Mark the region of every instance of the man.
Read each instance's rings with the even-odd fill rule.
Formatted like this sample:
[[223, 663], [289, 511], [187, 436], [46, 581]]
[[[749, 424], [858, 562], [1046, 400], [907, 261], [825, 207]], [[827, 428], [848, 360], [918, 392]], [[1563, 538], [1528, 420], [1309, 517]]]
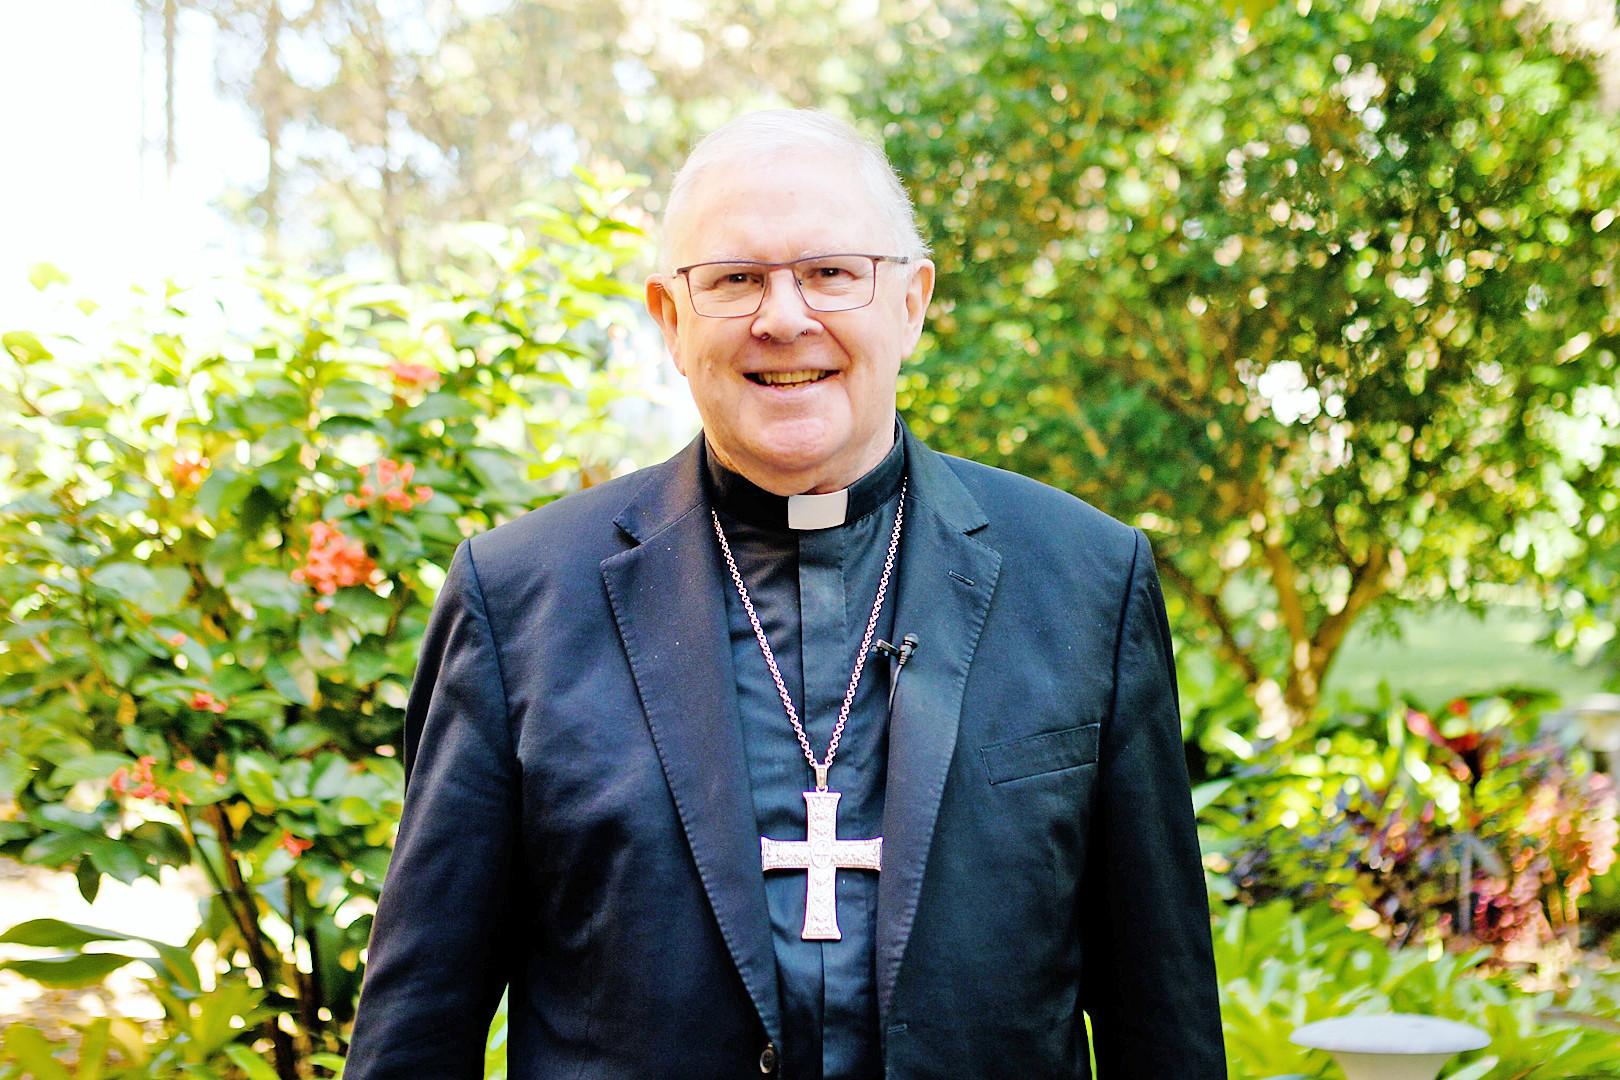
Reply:
[[405, 814], [375, 925], [347, 1077], [479, 1077], [489, 1014], [510, 986], [510, 1076], [676, 1078], [1087, 1077], [1087, 1013], [1102, 1077], [1207, 1080], [1225, 1077], [1204, 891], [1182, 757], [1169, 636], [1145, 538], [1053, 488], [929, 451], [895, 420], [895, 377], [921, 334], [935, 275], [904, 193], [883, 155], [841, 122], [811, 111], [748, 115], [705, 139], [675, 181], [666, 210], [664, 253], [646, 298], [703, 417], [703, 435], [671, 461], [553, 503], [462, 545], [427, 635], [407, 718]]

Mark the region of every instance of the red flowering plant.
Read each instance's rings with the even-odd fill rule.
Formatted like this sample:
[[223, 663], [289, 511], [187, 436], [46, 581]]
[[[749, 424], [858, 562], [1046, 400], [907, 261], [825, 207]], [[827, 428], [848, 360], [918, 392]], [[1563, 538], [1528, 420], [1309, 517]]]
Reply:
[[[623, 374], [611, 364], [608, 330], [637, 292], [612, 276], [637, 250], [610, 216], [609, 193], [587, 194], [597, 209], [577, 219], [546, 218], [547, 239], [515, 232], [484, 255], [483, 269], [446, 286], [398, 287], [279, 274], [251, 279], [257, 297], [224, 324], [253, 330], [217, 338], [219, 298], [202, 288], [146, 298], [131, 314], [77, 309], [75, 337], [6, 332], [0, 357], [0, 551], [0, 594], [9, 615], [0, 656], [0, 854], [74, 874], [89, 898], [107, 874], [126, 882], [176, 866], [195, 866], [213, 890], [193, 947], [216, 968], [201, 981], [178, 958], [158, 991], [172, 1018], [153, 1038], [191, 1039], [204, 985], [239, 1021], [219, 1025], [235, 1054], [263, 1054], [283, 1080], [309, 1075], [316, 1054], [340, 1052], [359, 988], [362, 954], [399, 811], [402, 714], [429, 608], [456, 546], [465, 538], [578, 483], [581, 428], [598, 445]], [[58, 958], [0, 963], [59, 985], [91, 984], [108, 974], [109, 953], [83, 952], [86, 941], [122, 938], [46, 920], [15, 929], [11, 940], [63, 950]], [[521, 414], [518, 442], [491, 420]], [[207, 1067], [208, 1075], [240, 1075], [238, 1064]]]
[[1572, 729], [1545, 722], [1542, 701], [1489, 697], [1453, 700], [1435, 714], [1398, 704], [1382, 726], [1333, 722], [1271, 752], [1266, 767], [1236, 783], [1205, 818], [1239, 839], [1212, 859], [1221, 891], [1250, 904], [1281, 896], [1302, 904], [1325, 900], [1344, 910], [1362, 929], [1375, 929], [1397, 943], [1425, 941], [1490, 946], [1500, 962], [1560, 966], [1580, 943], [1580, 900], [1620, 856], [1614, 778], [1594, 770], [1590, 755], [1578, 746]]

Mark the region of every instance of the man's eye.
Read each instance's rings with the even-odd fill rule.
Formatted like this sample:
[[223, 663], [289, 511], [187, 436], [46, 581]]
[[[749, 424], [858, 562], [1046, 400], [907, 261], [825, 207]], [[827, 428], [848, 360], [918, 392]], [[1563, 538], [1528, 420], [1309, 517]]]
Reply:
[[835, 280], [839, 278], [852, 276], [849, 270], [844, 267], [827, 265], [813, 267], [809, 276], [822, 280]]
[[759, 279], [759, 275], [755, 273], [742, 271], [737, 271], [724, 275], [720, 280], [721, 284], [742, 285], [756, 283]]

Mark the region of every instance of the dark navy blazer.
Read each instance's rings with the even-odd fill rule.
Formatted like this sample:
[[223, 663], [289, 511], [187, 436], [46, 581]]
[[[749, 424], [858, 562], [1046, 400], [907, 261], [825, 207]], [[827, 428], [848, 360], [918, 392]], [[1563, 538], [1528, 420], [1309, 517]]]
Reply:
[[[511, 1078], [758, 1078], [781, 1029], [773, 951], [726, 625], [726, 580], [707, 511], [696, 443], [670, 461], [552, 503], [463, 544], [455, 557], [426, 636], [407, 715], [405, 812], [374, 927], [347, 1080], [478, 1078], [491, 1011], [509, 984]], [[1019, 476], [934, 453], [905, 433], [911, 482], [894, 618], [920, 641], [898, 683], [892, 707], [875, 969], [888, 1077], [1076, 1078], [1089, 1076], [1083, 1009], [1092, 1019], [1099, 1072], [1107, 1080], [1221, 1080], [1225, 1075], [1206, 900], [1183, 760], [1170, 641], [1152, 556], [1144, 536], [1068, 495]]]

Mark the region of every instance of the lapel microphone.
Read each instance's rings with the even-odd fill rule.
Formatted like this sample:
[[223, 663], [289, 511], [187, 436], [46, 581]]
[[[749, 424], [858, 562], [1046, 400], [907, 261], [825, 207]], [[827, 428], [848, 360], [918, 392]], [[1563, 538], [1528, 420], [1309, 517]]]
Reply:
[[889, 706], [891, 710], [899, 673], [919, 645], [917, 635], [908, 633], [902, 639], [901, 643], [898, 647], [884, 640], [880, 639], [873, 644], [872, 650], [883, 654], [888, 657], [890, 662], [891, 682], [889, 693]]

